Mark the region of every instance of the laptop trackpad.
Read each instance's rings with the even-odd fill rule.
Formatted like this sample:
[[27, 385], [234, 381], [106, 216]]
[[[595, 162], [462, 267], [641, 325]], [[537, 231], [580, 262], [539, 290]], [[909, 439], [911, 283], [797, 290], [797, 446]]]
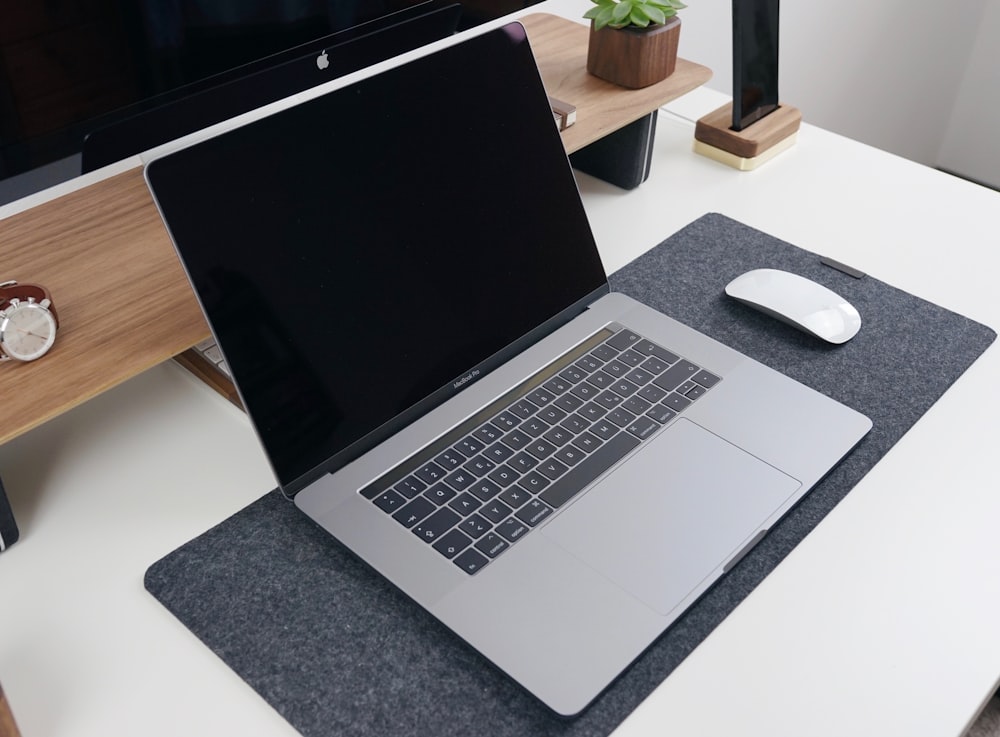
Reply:
[[729, 560], [755, 533], [763, 522], [801, 486], [799, 482], [690, 421], [680, 419], [543, 529], [545, 535], [660, 613], [667, 614], [714, 570]]

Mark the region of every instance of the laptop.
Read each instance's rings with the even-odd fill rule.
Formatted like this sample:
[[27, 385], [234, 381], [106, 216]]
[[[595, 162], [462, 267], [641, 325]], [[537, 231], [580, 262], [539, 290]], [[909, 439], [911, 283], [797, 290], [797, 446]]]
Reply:
[[283, 492], [303, 512], [550, 708], [567, 717], [582, 711], [860, 440], [872, 426], [866, 417], [621, 294], [612, 293], [522, 25], [514, 22], [434, 51], [154, 160], [146, 168], [147, 181]]

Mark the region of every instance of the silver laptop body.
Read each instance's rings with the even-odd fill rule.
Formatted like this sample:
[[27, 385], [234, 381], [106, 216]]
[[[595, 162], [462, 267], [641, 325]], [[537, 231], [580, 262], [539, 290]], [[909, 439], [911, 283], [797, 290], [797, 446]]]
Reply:
[[[522, 26], [512, 23], [156, 160], [146, 170], [151, 189], [282, 488], [299, 509], [560, 715], [574, 715], [586, 707], [869, 431], [868, 418], [609, 288]], [[681, 385], [661, 379], [676, 364], [689, 367]], [[559, 455], [531, 455], [545, 444]]]

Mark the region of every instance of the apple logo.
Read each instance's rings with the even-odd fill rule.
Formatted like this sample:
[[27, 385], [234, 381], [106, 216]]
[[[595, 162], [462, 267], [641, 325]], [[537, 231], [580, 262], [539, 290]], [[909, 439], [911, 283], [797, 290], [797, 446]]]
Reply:
[[329, 60], [327, 52], [324, 50], [316, 59], [316, 63], [317, 67], [321, 70], [325, 70], [329, 65]]

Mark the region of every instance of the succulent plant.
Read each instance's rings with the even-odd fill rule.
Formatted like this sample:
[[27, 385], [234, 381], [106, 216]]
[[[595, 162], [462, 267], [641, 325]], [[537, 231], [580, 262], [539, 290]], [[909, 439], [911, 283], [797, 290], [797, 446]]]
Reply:
[[669, 18], [675, 16], [679, 10], [687, 6], [678, 0], [592, 0], [594, 4], [582, 17], [593, 20], [595, 30], [600, 30], [606, 26], [617, 29], [632, 26], [643, 28], [651, 25], [665, 24]]

